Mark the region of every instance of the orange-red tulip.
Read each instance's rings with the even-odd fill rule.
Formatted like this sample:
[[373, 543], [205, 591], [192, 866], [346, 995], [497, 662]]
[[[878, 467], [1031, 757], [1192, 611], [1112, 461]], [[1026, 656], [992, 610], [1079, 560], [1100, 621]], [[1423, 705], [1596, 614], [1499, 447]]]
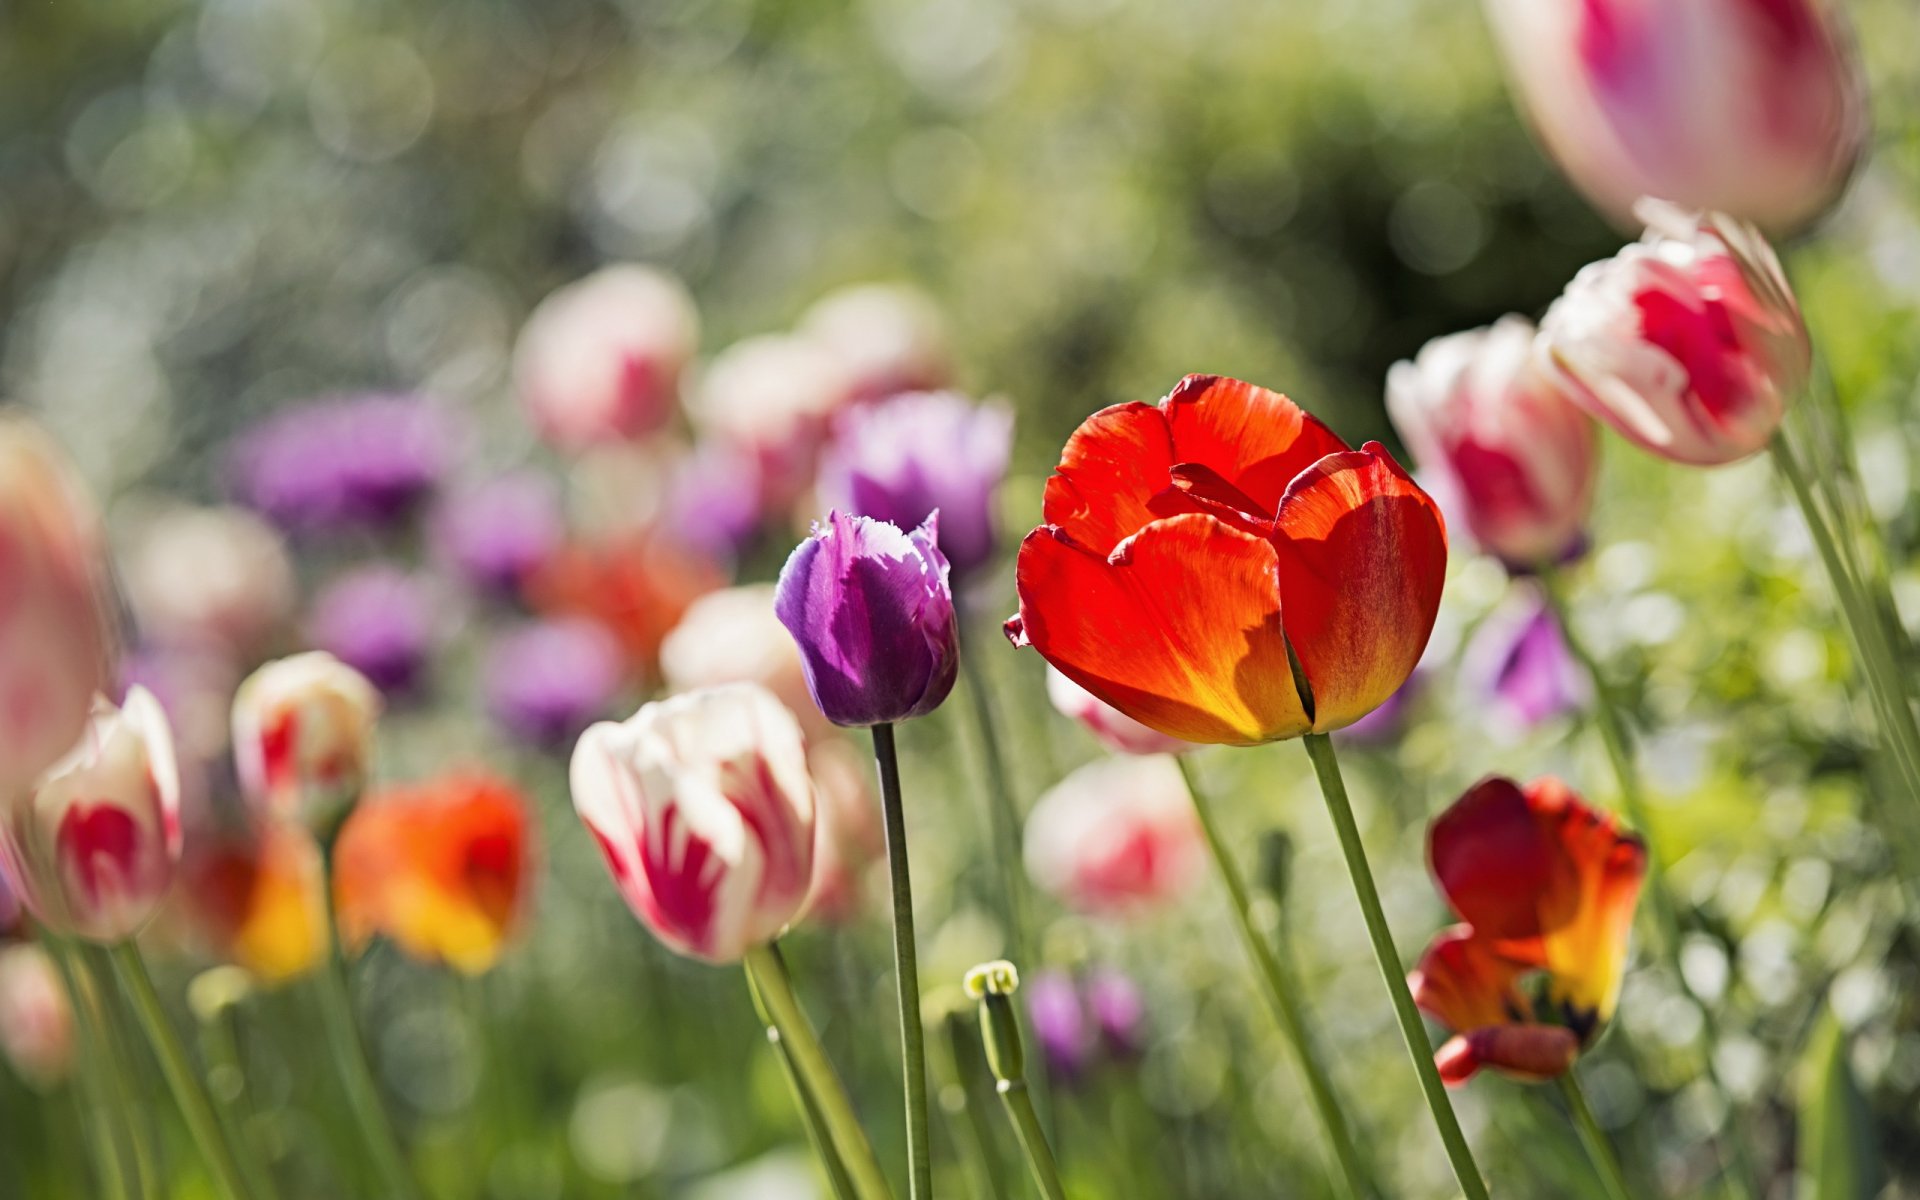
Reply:
[[1477, 784], [1435, 821], [1430, 831], [1430, 864], [1440, 888], [1463, 923], [1439, 933], [1408, 980], [1417, 1004], [1456, 1034], [1435, 1054], [1440, 1073], [1449, 1084], [1462, 1084], [1484, 1065], [1525, 1080], [1561, 1075], [1602, 1030], [1613, 1013], [1626, 963], [1628, 936], [1647, 859], [1644, 844], [1609, 817], [1590, 808], [1557, 778], [1540, 779], [1523, 789], [1509, 779], [1494, 777]]
[[218, 958], [243, 968], [270, 986], [304, 975], [322, 962], [327, 952], [324, 872], [318, 847], [305, 829], [286, 819], [272, 819], [260, 829], [218, 839], [188, 854], [183, 892], [193, 922]]
[[358, 947], [379, 933], [415, 959], [444, 963], [473, 976], [492, 968], [523, 916], [531, 870], [533, 834], [527, 803], [514, 785], [484, 774], [455, 774], [374, 795], [355, 809], [342, 830], [334, 855], [334, 899], [340, 935], [345, 946]]
[[[1007, 624], [1015, 645], [1030, 644], [1072, 680], [1123, 713], [1169, 736], [1200, 743], [1249, 744], [1344, 728], [1386, 700], [1411, 673], [1431, 633], [1444, 577], [1447, 542], [1439, 509], [1377, 442], [1355, 451], [1285, 396], [1237, 380], [1195, 375], [1185, 378], [1161, 404], [1126, 403], [1096, 412], [1070, 438], [1044, 494], [1044, 523], [1024, 539], [1016, 568], [1021, 612]], [[1307, 690], [1298, 689], [1289, 656], [1297, 660]]]

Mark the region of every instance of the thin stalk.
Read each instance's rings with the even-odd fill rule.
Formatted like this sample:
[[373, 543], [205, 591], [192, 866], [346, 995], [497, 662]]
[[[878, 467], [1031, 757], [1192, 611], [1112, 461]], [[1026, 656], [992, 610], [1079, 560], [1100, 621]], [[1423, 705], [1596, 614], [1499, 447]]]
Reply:
[[1206, 792], [1200, 785], [1195, 767], [1186, 755], [1176, 755], [1175, 760], [1186, 783], [1197, 818], [1221, 880], [1227, 892], [1236, 927], [1248, 955], [1256, 967], [1264, 995], [1294, 1053], [1314, 1107], [1338, 1165], [1345, 1194], [1358, 1200], [1373, 1194], [1370, 1177], [1359, 1154], [1328, 1071], [1320, 1059], [1305, 1012], [1292, 981], [1271, 944], [1254, 928], [1250, 894], [1242, 873], [1218, 827]]
[[203, 1060], [207, 1063], [210, 1084], [216, 1072], [224, 1072], [233, 1085], [230, 1092], [213, 1096], [216, 1113], [226, 1136], [239, 1152], [240, 1165], [250, 1187], [257, 1195], [270, 1196], [274, 1191], [250, 1147], [245, 1129], [250, 1107], [245, 1092], [245, 1070], [240, 1050], [237, 1003], [227, 1003], [210, 1012], [196, 1014], [201, 1018], [199, 1043]]
[[891, 890], [894, 958], [902, 1050], [910, 1197], [914, 1200], [931, 1200], [931, 1166], [928, 1139], [928, 1108], [923, 1031], [908, 856], [896, 749], [892, 724], [881, 723], [871, 729], [883, 801], [885, 837]]
[[1488, 1200], [1487, 1189], [1438, 1073], [1429, 1036], [1409, 990], [1405, 973], [1389, 928], [1331, 742], [1325, 734], [1307, 734], [1302, 741], [1313, 765], [1364, 917], [1374, 952], [1429, 1108], [1459, 1184], [1468, 1200]]
[[814, 1104], [859, 1200], [891, 1200], [892, 1193], [844, 1089], [796, 997], [786, 963], [775, 945], [767, 945], [749, 950], [743, 962], [755, 992], [780, 1038], [780, 1045]]
[[1610, 1200], [1633, 1200], [1633, 1194], [1627, 1185], [1611, 1143], [1595, 1118], [1584, 1092], [1573, 1071], [1569, 1070], [1560, 1077], [1559, 1084], [1582, 1142]]
[[979, 1065], [983, 1057], [979, 1043], [971, 1038], [964, 1018], [952, 1013], [940, 1023], [946, 1037], [935, 1039], [934, 1066], [937, 1074], [944, 1074], [941, 1109], [949, 1117], [949, 1128], [959, 1123], [966, 1133], [966, 1145], [959, 1158], [971, 1192], [977, 1199], [993, 1200], [1007, 1193], [1000, 1179], [1000, 1156], [978, 1099], [985, 1092], [985, 1081]]
[[989, 798], [989, 817], [1007, 927], [1010, 958], [1020, 962], [1028, 961], [1027, 930], [1028, 899], [1022, 867], [1021, 820], [1014, 800], [1003, 748], [982, 669], [975, 655], [963, 652], [959, 655]]
[[125, 939], [107, 950], [123, 989], [145, 1031], [190, 1132], [209, 1167], [218, 1193], [228, 1200], [248, 1200], [252, 1195], [196, 1070], [166, 1014], [136, 945]]
[[997, 1090], [1013, 1124], [1018, 1140], [1025, 1154], [1033, 1180], [1047, 1200], [1064, 1200], [1064, 1191], [1058, 1176], [1058, 1170], [1024, 1080], [1009, 1079], [998, 1082]]
[[[1561, 577], [1549, 567], [1538, 572], [1543, 592], [1568, 649], [1586, 673], [1594, 694], [1593, 716], [1629, 820], [1647, 846], [1647, 892], [1662, 961], [1701, 1016], [1704, 1075], [1726, 1113], [1736, 1112], [1735, 1102], [1715, 1063], [1714, 1051], [1719, 1042], [1716, 1010], [1695, 992], [1682, 966], [1683, 928], [1668, 876], [1666, 859], [1652, 830], [1650, 815], [1626, 720], [1602, 667], [1575, 627]], [[1717, 1140], [1729, 1152], [1722, 1164], [1734, 1170], [1742, 1196], [1760, 1196], [1757, 1168], [1736, 1128]]]
[[750, 967], [743, 962], [743, 968], [752, 1002], [765, 1028], [768, 1040], [782, 1068], [783, 1075], [801, 1118], [810, 1146], [828, 1178], [836, 1200], [855, 1200], [856, 1193], [818, 1106], [813, 1099], [776, 1024], [767, 1009]]
[[124, 1123], [128, 1115], [124, 1089], [102, 1029], [102, 1017], [95, 1006], [100, 998], [95, 990], [84, 985], [75, 965], [72, 948], [50, 937], [44, 939], [48, 956], [53, 962], [70, 999], [81, 1042], [79, 1058], [81, 1090], [85, 1100], [77, 1107], [96, 1176], [104, 1195], [131, 1200], [137, 1195], [122, 1159], [130, 1163], [134, 1155]]
[[[397, 1141], [356, 1025], [337, 930], [330, 906], [327, 915], [328, 955], [314, 975], [314, 990], [335, 1072], [346, 1094], [348, 1108], [381, 1183], [383, 1195], [391, 1200], [417, 1200], [419, 1192]], [[326, 878], [331, 879], [330, 853]]]
[[82, 977], [88, 979], [97, 1004], [100, 1027], [116, 1067], [110, 1074], [124, 1117], [124, 1132], [129, 1144], [132, 1175], [129, 1181], [135, 1195], [143, 1198], [162, 1194], [166, 1189], [160, 1177], [158, 1138], [151, 1109], [141, 1094], [140, 1036], [132, 1027], [133, 1019], [123, 1006], [125, 1002], [108, 981], [113, 969], [104, 949], [94, 945], [76, 946], [76, 966]]

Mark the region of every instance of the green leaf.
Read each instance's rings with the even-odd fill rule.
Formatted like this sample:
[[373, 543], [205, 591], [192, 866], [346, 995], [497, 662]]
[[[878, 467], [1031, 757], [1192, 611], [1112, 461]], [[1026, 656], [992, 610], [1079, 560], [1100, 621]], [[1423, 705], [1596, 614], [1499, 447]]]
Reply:
[[1849, 1057], [1850, 1041], [1830, 1014], [1822, 1020], [1809, 1045], [1803, 1078], [1800, 1118], [1799, 1162], [1810, 1185], [1802, 1200], [1873, 1200], [1884, 1184], [1872, 1113], [1851, 1068]]

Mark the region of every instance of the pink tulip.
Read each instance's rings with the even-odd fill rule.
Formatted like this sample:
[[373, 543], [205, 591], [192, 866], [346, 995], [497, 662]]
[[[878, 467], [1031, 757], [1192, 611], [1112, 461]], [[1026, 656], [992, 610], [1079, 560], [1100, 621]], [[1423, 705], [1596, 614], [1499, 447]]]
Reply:
[[261, 667], [241, 685], [233, 704], [233, 743], [237, 773], [249, 801], [275, 814], [298, 818], [323, 831], [333, 828], [357, 800], [366, 783], [375, 722], [380, 709], [379, 693], [365, 677], [327, 653], [314, 651], [282, 659]]
[[74, 1048], [72, 1010], [67, 992], [46, 952], [37, 945], [23, 944], [0, 948], [0, 1051], [22, 1078], [37, 1088], [53, 1087], [65, 1079], [72, 1064]]
[[1038, 887], [1078, 909], [1098, 913], [1124, 913], [1169, 900], [1188, 888], [1205, 864], [1199, 829], [1184, 780], [1171, 757], [1157, 756], [1103, 759], [1076, 770], [1042, 796], [1031, 812], [1025, 828], [1025, 856], [1028, 873]]
[[625, 723], [599, 723], [582, 734], [571, 763], [571, 788], [576, 810], [598, 842], [622, 896], [639, 919], [674, 952], [715, 963], [737, 962], [748, 950], [776, 938], [801, 912], [809, 894], [815, 843], [815, 803], [803, 737], [794, 716], [758, 684], [730, 684], [648, 704]]
[[104, 599], [106, 576], [102, 530], [91, 502], [59, 448], [36, 427], [21, 419], [0, 416], [0, 798], [25, 786], [76, 743], [90, 718], [95, 694], [110, 687], [113, 655]]
[[1139, 755], [1179, 753], [1194, 748], [1192, 744], [1154, 730], [1099, 699], [1050, 664], [1046, 671], [1047, 690], [1050, 700], [1057, 711], [1083, 725], [1096, 739], [1109, 748], [1124, 754]]
[[528, 319], [514, 351], [514, 377], [523, 404], [540, 434], [562, 450], [577, 451], [602, 442], [626, 440], [656, 431], [673, 417], [681, 373], [698, 348], [699, 318], [692, 299], [678, 279], [647, 266], [623, 265], [605, 268], [546, 297]]
[[296, 586], [292, 564], [278, 531], [246, 509], [176, 505], [141, 520], [120, 566], [135, 616], [145, 638], [154, 643], [201, 646], [243, 659], [264, 647], [286, 624], [294, 608]]
[[1414, 361], [1397, 363], [1388, 374], [1387, 407], [1393, 423], [1425, 472], [1445, 478], [1432, 490], [1455, 503], [1447, 514], [1465, 524], [1482, 549], [1519, 568], [1560, 560], [1580, 543], [1592, 501], [1598, 466], [1598, 435], [1593, 423], [1535, 358], [1535, 329], [1525, 318], [1510, 315], [1489, 328], [1446, 336], [1427, 343]]
[[157, 910], [171, 883], [180, 856], [179, 781], [170, 729], [157, 700], [143, 688], [133, 687], [120, 709], [100, 697], [76, 745], [5, 810], [0, 827], [0, 861], [36, 919], [56, 932], [108, 943], [122, 940], [135, 934]]
[[774, 511], [788, 504], [811, 483], [817, 458], [834, 414], [854, 400], [853, 383], [841, 359], [831, 347], [813, 338], [796, 335], [764, 335], [739, 341], [716, 355], [704, 371], [689, 416], [702, 435], [747, 454], [756, 463], [762, 511]]
[[1612, 220], [1626, 222], [1637, 199], [1648, 194], [1699, 209], [1726, 212], [1784, 234], [1817, 218], [1836, 200], [1863, 151], [1870, 132], [1863, 76], [1839, 2], [1821, 0], [1485, 0], [1516, 87], [1542, 141], [1579, 189]]
[[953, 371], [943, 318], [936, 304], [920, 290], [901, 284], [871, 283], [848, 286], [830, 293], [813, 304], [799, 320], [796, 331], [829, 349], [838, 361], [852, 397], [861, 401], [882, 399], [902, 392], [934, 390], [951, 384]]
[[1583, 269], [1548, 313], [1541, 328], [1546, 360], [1577, 403], [1644, 449], [1679, 463], [1713, 465], [1737, 461], [1765, 447], [1809, 373], [1812, 352], [1801, 314], [1774, 253], [1755, 227], [1717, 214], [1696, 217], [1664, 204], [1646, 203], [1641, 210], [1650, 227], [1641, 241]]

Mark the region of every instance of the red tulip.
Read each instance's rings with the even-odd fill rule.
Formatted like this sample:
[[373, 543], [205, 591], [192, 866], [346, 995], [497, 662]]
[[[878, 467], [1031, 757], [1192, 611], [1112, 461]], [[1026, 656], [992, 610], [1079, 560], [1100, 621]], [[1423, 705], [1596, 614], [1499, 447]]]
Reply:
[[468, 976], [490, 970], [524, 918], [532, 875], [533, 835], [527, 801], [511, 783], [485, 774], [458, 773], [372, 795], [347, 818], [334, 853], [334, 901], [341, 938], [350, 947], [361, 945], [377, 934], [388, 938], [409, 956], [426, 962], [445, 963]]
[[[1093, 414], [1070, 438], [1044, 494], [1044, 524], [1025, 537], [1016, 564], [1020, 611], [1006, 626], [1015, 645], [1031, 645], [1073, 681], [1125, 714], [1166, 735], [1199, 743], [1251, 744], [1345, 727], [1386, 700], [1411, 673], [1431, 633], [1443, 582], [1447, 542], [1439, 509], [1377, 442], [1355, 451], [1286, 397], [1237, 380], [1190, 375], [1160, 404], [1124, 403]], [[1297, 659], [1305, 690], [1298, 688], [1290, 658]]]
[[1463, 1083], [1484, 1065], [1522, 1079], [1547, 1079], [1565, 1072], [1611, 1019], [1624, 970], [1630, 928], [1647, 857], [1640, 838], [1620, 830], [1615, 820], [1586, 806], [1562, 781], [1543, 777], [1523, 790], [1509, 779], [1491, 777], [1474, 786], [1434, 822], [1430, 831], [1430, 863], [1440, 888], [1463, 923], [1437, 935], [1408, 981], [1417, 1004], [1456, 1034], [1435, 1055], [1441, 1075], [1451, 1085]]

